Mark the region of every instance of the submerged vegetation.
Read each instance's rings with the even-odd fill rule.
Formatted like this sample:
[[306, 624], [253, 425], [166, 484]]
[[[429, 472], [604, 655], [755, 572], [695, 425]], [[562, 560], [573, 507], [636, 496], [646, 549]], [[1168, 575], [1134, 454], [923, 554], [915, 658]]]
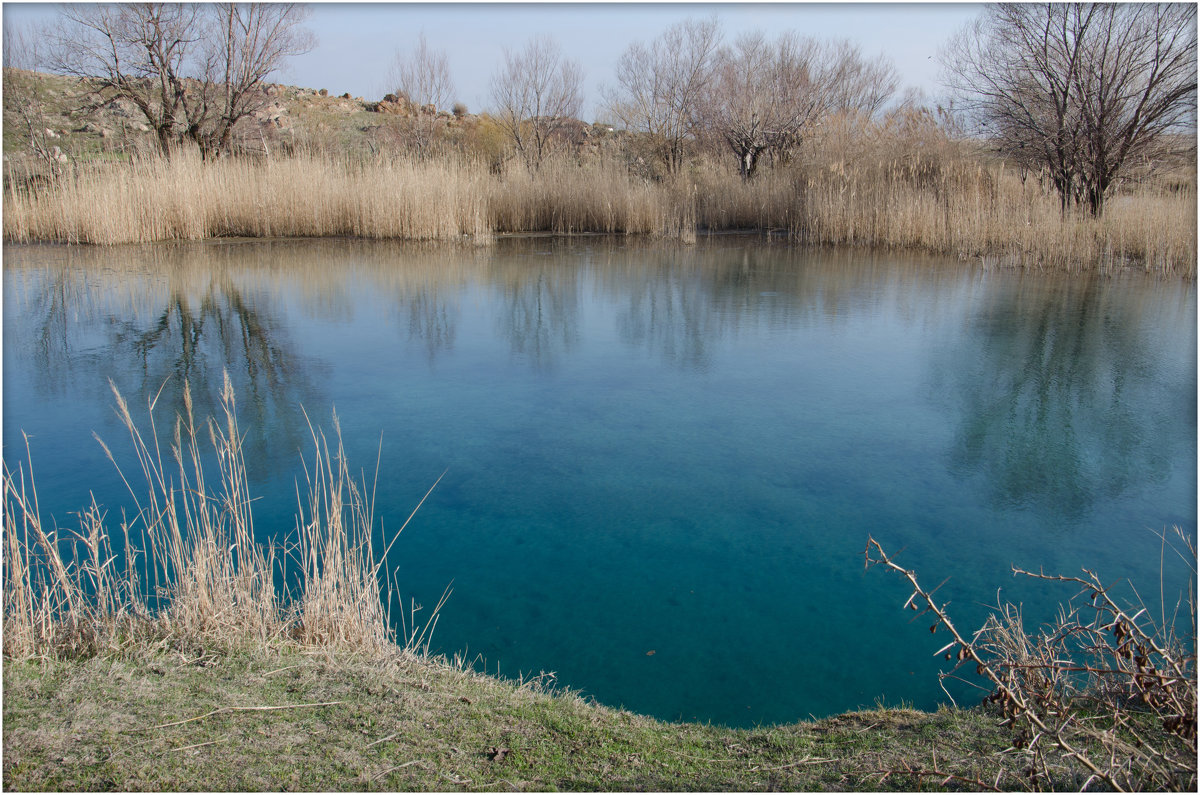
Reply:
[[[1191, 595], [1174, 615], [1129, 608], [1097, 578], [1055, 578], [1081, 588], [1085, 606], [1065, 608], [1055, 626], [1028, 631], [1015, 608], [1002, 608], [971, 638], [958, 633], [944, 607], [872, 540], [867, 560], [905, 575], [914, 593], [904, 607], [927, 612], [952, 640], [943, 650], [958, 666], [974, 665], [995, 688], [982, 707], [925, 712], [881, 708], [822, 720], [746, 730], [666, 723], [589, 703], [572, 692], [555, 691], [553, 675], [508, 682], [479, 675], [461, 658], [430, 657], [429, 646], [441, 603], [421, 623], [388, 615], [394, 592], [381, 563], [396, 535], [383, 543], [374, 523], [371, 480], [352, 472], [340, 447], [313, 429], [294, 537], [263, 540], [255, 535], [233, 390], [226, 378], [220, 421], [195, 422], [185, 388], [184, 411], [168, 429], [156, 426], [152, 399], [145, 437], [125, 400], [115, 398], [141, 473], [122, 473], [135, 507], [112, 532], [106, 511], [94, 504], [79, 514], [79, 530], [66, 533], [41, 521], [31, 462], [4, 472], [4, 784], [9, 789], [442, 789], [456, 787], [631, 789], [1036, 789], [1195, 789], [1195, 603]], [[1194, 567], [1195, 549], [1187, 538], [1180, 553]]]

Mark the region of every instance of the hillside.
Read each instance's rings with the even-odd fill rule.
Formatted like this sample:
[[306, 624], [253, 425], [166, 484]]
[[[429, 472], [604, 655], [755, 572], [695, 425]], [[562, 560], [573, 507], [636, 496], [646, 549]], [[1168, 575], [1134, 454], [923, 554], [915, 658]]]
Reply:
[[[234, 141], [239, 151], [267, 156], [300, 150], [333, 151], [354, 157], [374, 154], [384, 149], [417, 148], [425, 138], [470, 149], [498, 161], [504, 145], [500, 131], [487, 116], [470, 113], [461, 104], [450, 110], [417, 106], [391, 93], [375, 101], [349, 95], [333, 96], [325, 90], [278, 84], [266, 84], [257, 98], [258, 111], [238, 124]], [[29, 158], [31, 136], [65, 159], [125, 158], [140, 151], [154, 151], [155, 139], [138, 108], [128, 99], [103, 100], [88, 80], [10, 69], [5, 71], [5, 118], [3, 148], [5, 161]], [[577, 153], [597, 154], [606, 140], [611, 142], [621, 136], [606, 125], [574, 121], [566, 133]]]

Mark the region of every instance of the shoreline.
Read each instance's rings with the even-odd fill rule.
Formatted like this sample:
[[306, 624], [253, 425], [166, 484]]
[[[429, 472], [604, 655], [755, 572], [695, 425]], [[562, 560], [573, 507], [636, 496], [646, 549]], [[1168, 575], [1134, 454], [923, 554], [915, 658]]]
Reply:
[[588, 702], [573, 693], [545, 693], [536, 680], [518, 683], [401, 653], [373, 656], [283, 647], [213, 653], [200, 648], [133, 643], [118, 652], [70, 661], [4, 663], [4, 787], [12, 791], [93, 790], [325, 791], [530, 789], [755, 791], [770, 789], [909, 790], [945, 779], [947, 762], [967, 781], [1019, 783], [1000, 755], [1008, 739], [995, 718], [979, 710], [871, 709], [787, 725], [742, 729], [664, 722]]
[[704, 239], [743, 239], [804, 250], [860, 251], [873, 255], [894, 253], [906, 256], [940, 257], [988, 269], [1117, 277], [1125, 273], [1177, 280], [1188, 286], [1196, 282], [1196, 272], [1185, 269], [1156, 269], [1136, 260], [1109, 261], [1071, 269], [1023, 261], [1015, 254], [965, 256], [960, 253], [930, 250], [925, 248], [859, 243], [845, 244], [792, 240], [775, 234], [770, 230], [746, 229], [697, 229], [695, 241], [686, 242], [647, 235], [594, 231], [557, 232], [547, 231], [505, 232], [487, 236], [483, 241], [465, 235], [459, 239], [433, 240], [401, 238], [385, 238], [348, 234], [269, 236], [230, 235], [193, 239], [168, 239], [145, 242], [126, 242], [103, 244], [64, 240], [3, 241], [3, 247], [72, 247], [102, 249], [128, 246], [221, 245], [288, 243], [297, 244], [344, 241], [350, 243], [385, 243], [486, 248], [504, 240], [607, 240], [688, 246], [695, 245]]

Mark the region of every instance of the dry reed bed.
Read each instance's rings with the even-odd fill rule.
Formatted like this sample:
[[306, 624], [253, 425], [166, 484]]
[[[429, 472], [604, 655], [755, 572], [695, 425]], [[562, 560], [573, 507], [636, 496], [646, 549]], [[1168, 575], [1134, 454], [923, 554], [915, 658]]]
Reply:
[[353, 236], [421, 240], [451, 240], [467, 235], [484, 238], [489, 235], [486, 204], [487, 184], [481, 175], [449, 163], [415, 163], [404, 161], [379, 161], [366, 166], [310, 156], [264, 161], [225, 159], [207, 164], [194, 157], [180, 156], [170, 160], [150, 159], [126, 167], [77, 169], [51, 188], [30, 192], [11, 189], [4, 196], [4, 239], [18, 242], [41, 241], [105, 244], [154, 242], [164, 240], [199, 240], [224, 236], [267, 237]]
[[[84, 655], [115, 649], [144, 638], [216, 648], [253, 647], [284, 639], [304, 645], [368, 651], [388, 647], [396, 640], [385, 605], [391, 605], [391, 583], [380, 594], [382, 562], [388, 551], [376, 549], [371, 504], [373, 489], [350, 473], [339, 443], [332, 450], [321, 432], [314, 431], [294, 538], [268, 544], [256, 538], [232, 387], [225, 376], [221, 419], [198, 426], [192, 417], [190, 394], [185, 387], [185, 409], [162, 443], [150, 409], [148, 434], [143, 438], [125, 401], [117, 394], [117, 409], [128, 430], [140, 473], [122, 473], [137, 511], [121, 519], [119, 531], [112, 531], [105, 515], [95, 504], [80, 514], [80, 529], [68, 535], [45, 525], [41, 519], [31, 465], [4, 471], [4, 655], [10, 659]], [[402, 640], [411, 652], [428, 641], [437, 609], [426, 624]]]
[[498, 232], [549, 232], [562, 233], [593, 232], [660, 236], [672, 225], [669, 216], [676, 212], [675, 199], [669, 188], [656, 183], [632, 181], [622, 170], [596, 165], [579, 166], [558, 161], [549, 163], [534, 175], [523, 168], [512, 168], [491, 186], [488, 205], [493, 229]]
[[54, 185], [26, 191], [13, 180], [4, 196], [4, 239], [16, 242], [48, 241], [109, 244], [227, 236], [268, 237], [348, 236], [418, 240], [490, 239], [494, 233], [541, 231], [560, 233], [598, 232], [693, 240], [697, 230], [756, 229], [783, 232], [797, 242], [913, 249], [959, 256], [963, 259], [1059, 270], [1087, 270], [1129, 265], [1194, 279], [1196, 266], [1196, 205], [1193, 191], [1165, 195], [1147, 187], [1113, 196], [1103, 219], [1059, 211], [1057, 196], [1032, 177], [962, 154], [943, 142], [940, 149], [917, 155], [901, 147], [848, 150], [849, 144], [818, 153], [807, 161], [767, 170], [745, 183], [713, 164], [701, 163], [687, 173], [656, 182], [631, 175], [622, 163], [610, 160], [580, 165], [569, 160], [550, 161], [535, 175], [516, 168], [496, 176], [481, 165], [449, 159], [422, 162], [382, 157], [363, 163], [315, 155], [260, 161], [229, 159], [207, 164], [186, 156], [119, 167], [77, 169]]
[[1075, 211], [1062, 215], [1055, 195], [1009, 169], [966, 162], [940, 167], [916, 180], [905, 174], [900, 163], [851, 166], [840, 165], [812, 173], [798, 190], [800, 211], [789, 221], [793, 238], [809, 242], [909, 248], [948, 253], [967, 259], [1058, 270], [1085, 270], [1133, 264], [1148, 270], [1194, 278], [1196, 266], [1196, 209], [1193, 195], [1162, 196], [1148, 191], [1114, 197], [1102, 218], [1094, 219]]

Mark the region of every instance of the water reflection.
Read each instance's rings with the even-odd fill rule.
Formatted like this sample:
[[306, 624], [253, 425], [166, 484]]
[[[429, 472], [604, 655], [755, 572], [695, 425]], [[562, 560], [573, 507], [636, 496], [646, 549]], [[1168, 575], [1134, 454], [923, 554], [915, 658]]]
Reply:
[[[980, 478], [994, 505], [1002, 509], [1030, 507], [1074, 521], [1086, 518], [1099, 498], [1111, 499], [1148, 484], [1166, 480], [1179, 453], [1193, 447], [1196, 434], [1195, 373], [1178, 369], [1195, 352], [1194, 313], [1189, 317], [1180, 285], [1114, 285], [1101, 277], [1039, 278], [1004, 277], [979, 294], [956, 346], [950, 347], [935, 365], [935, 391], [945, 396], [956, 427], [947, 465], [955, 474]], [[1162, 339], [1162, 312], [1173, 305], [1179, 312], [1177, 337]], [[1159, 338], [1151, 339], [1149, 326], [1160, 328]]]
[[416, 288], [409, 296], [401, 298], [401, 313], [407, 317], [408, 339], [421, 341], [426, 351], [428, 360], [432, 364], [438, 356], [453, 350], [457, 330], [458, 314], [458, 305], [441, 296], [436, 288], [428, 287]]
[[[177, 404], [183, 379], [211, 403], [225, 368], [235, 380], [252, 464], [267, 473], [255, 487], [270, 521], [287, 529], [295, 504], [295, 465], [308, 434], [302, 406], [320, 423], [336, 405], [353, 465], [367, 467], [380, 454], [377, 509], [381, 524], [397, 527], [439, 473], [450, 470], [388, 562], [409, 594], [428, 604], [454, 579], [453, 609], [439, 626], [444, 650], [479, 649], [510, 672], [545, 667], [598, 697], [673, 718], [683, 715], [744, 725], [868, 705], [882, 694], [930, 707], [940, 696], [930, 666], [929, 636], [893, 622], [887, 579], [862, 579], [860, 554], [866, 532], [896, 538], [914, 569], [956, 578], [945, 588], [960, 605], [987, 602], [1010, 565], [1085, 561], [1116, 577], [1157, 571], [1158, 549], [1135, 555], [1130, 529], [1167, 520], [1195, 527], [1195, 295], [1178, 285], [982, 272], [957, 262], [856, 251], [805, 251], [738, 238], [703, 239], [695, 246], [595, 238], [502, 240], [487, 248], [338, 240], [245, 242], [116, 249], [7, 247], [5, 262], [5, 433], [36, 425], [40, 483], [53, 482], [58, 516], [80, 508], [72, 487], [93, 488], [108, 462], [79, 453], [110, 408], [109, 377], [140, 407], [167, 383], [159, 404]], [[844, 655], [865, 621], [879, 640], [852, 669]], [[112, 479], [95, 487], [106, 507], [127, 496]], [[888, 665], [919, 672], [898, 687]]]
[[551, 259], [551, 251], [538, 251], [528, 256], [499, 255], [488, 268], [488, 279], [500, 292], [502, 307], [495, 320], [500, 336], [508, 341], [514, 356], [528, 361], [535, 370], [550, 371], [554, 369], [559, 358], [568, 354], [580, 339], [580, 283], [582, 272], [574, 263], [565, 263], [559, 258]]
[[[399, 340], [421, 345], [430, 364], [455, 350], [467, 290], [482, 289], [470, 311], [488, 313], [513, 358], [549, 373], [589, 335], [603, 334], [607, 322], [622, 342], [683, 370], [708, 371], [716, 354], [739, 336], [845, 324], [875, 314], [885, 301], [906, 325], [928, 326], [966, 303], [976, 306], [953, 346], [931, 358], [933, 391], [949, 397], [956, 430], [947, 465], [962, 476], [983, 476], [998, 506], [1040, 504], [1074, 518], [1086, 513], [1095, 494], [1112, 495], [1165, 476], [1171, 451], [1195, 436], [1194, 383], [1178, 382], [1168, 395], [1159, 390], [1159, 364], [1139, 313], [1147, 300], [1160, 312], [1163, 292], [1179, 292], [1173, 283], [1157, 291], [1136, 285], [1116, 291], [1097, 278], [984, 278], [958, 267], [847, 252], [821, 252], [820, 268], [785, 247], [724, 240], [691, 247], [595, 239], [582, 242], [546, 239], [502, 241], [493, 249], [345, 241], [281, 241], [101, 249], [12, 247], [6, 260], [11, 326], [33, 360], [31, 374], [44, 394], [57, 394], [112, 377], [123, 390], [150, 396], [160, 388], [175, 407], [186, 379], [201, 407], [215, 406], [222, 370], [228, 370], [254, 428], [289, 428], [297, 407], [326, 404], [328, 363], [307, 357], [288, 309], [293, 294], [310, 322], [349, 324], [383, 298], [396, 318]], [[583, 313], [604, 300], [612, 319], [588, 325]]]
[[[503, 240], [493, 248], [401, 245], [375, 241], [284, 241], [117, 248], [12, 247], [6, 260], [7, 285], [16, 290], [10, 324], [33, 359], [32, 376], [45, 394], [63, 394], [113, 378], [124, 391], [149, 397], [161, 388], [168, 405], [181, 408], [181, 385], [188, 380], [202, 411], [216, 405], [222, 370], [228, 370], [253, 430], [251, 452], [269, 458], [265, 428], [284, 433], [290, 448], [300, 441], [299, 407], [327, 404], [329, 363], [307, 356], [287, 306], [295, 299], [308, 321], [345, 326], [383, 300], [396, 319], [397, 334], [367, 344], [419, 344], [430, 364], [455, 351], [466, 293], [479, 289], [470, 312], [488, 314], [514, 360], [549, 374], [589, 335], [603, 334], [606, 323], [628, 347], [648, 351], [669, 367], [705, 373], [716, 355], [743, 334], [780, 334], [814, 326], [829, 328], [877, 314], [885, 303], [904, 325], [929, 327], [968, 304], [976, 306], [955, 344], [931, 357], [933, 392], [948, 398], [956, 430], [947, 465], [958, 475], [984, 477], [994, 503], [1002, 508], [1037, 504], [1073, 519], [1085, 515], [1096, 495], [1113, 495], [1166, 476], [1172, 451], [1195, 436], [1194, 382], [1179, 382], [1168, 395], [1160, 390], [1157, 359], [1139, 314], [1146, 301], [1160, 311], [1163, 293], [1180, 292], [1172, 283], [1156, 291], [1137, 284], [1116, 291], [1097, 278], [985, 277], [957, 265], [852, 252], [821, 252], [819, 267], [785, 246], [717, 240], [694, 247], [604, 239]], [[601, 313], [600, 325], [583, 317], [587, 307]]]
[[244, 448], [257, 474], [277, 458], [272, 453], [280, 444], [295, 448], [303, 441], [291, 416], [301, 404], [318, 405], [326, 400], [309, 371], [323, 366], [307, 360], [292, 339], [276, 292], [245, 281], [229, 267], [228, 252], [204, 247], [163, 247], [112, 250], [61, 248], [48, 268], [27, 267], [27, 256], [37, 249], [22, 250], [6, 258], [6, 270], [16, 272], [16, 303], [8, 308], [6, 347], [24, 348], [23, 339], [36, 341], [27, 348], [29, 373], [43, 396], [112, 401], [106, 387], [109, 381], [138, 408], [154, 397], [159, 417], [172, 417], [184, 409], [183, 388], [188, 383], [198, 418], [216, 415], [225, 372], [234, 387], [246, 436]]
[[668, 264], [655, 269], [649, 269], [645, 277], [631, 283], [626, 306], [619, 310], [616, 321], [620, 338], [628, 344], [656, 351], [665, 361], [688, 369], [707, 370], [711, 361], [711, 343], [719, 333], [716, 320], [720, 314], [710, 292], [711, 285], [679, 273]]

